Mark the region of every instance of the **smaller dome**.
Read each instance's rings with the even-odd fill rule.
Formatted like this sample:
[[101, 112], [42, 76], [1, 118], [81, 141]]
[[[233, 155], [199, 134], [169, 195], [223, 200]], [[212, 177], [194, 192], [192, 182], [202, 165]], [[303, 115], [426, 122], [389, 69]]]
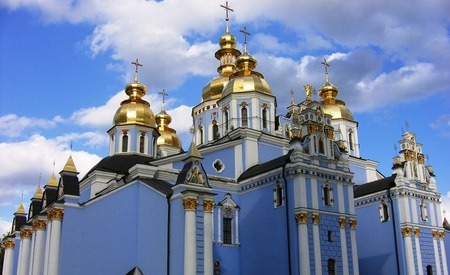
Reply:
[[237, 41], [234, 35], [233, 35], [228, 31], [223, 35], [222, 35], [219, 41], [219, 45], [220, 45], [222, 49], [235, 49], [236, 43]]
[[322, 99], [322, 103], [324, 104], [324, 112], [332, 116], [332, 119], [346, 119], [351, 121], [355, 121], [353, 115], [349, 109], [345, 106], [345, 102], [336, 98], [339, 92], [337, 87], [331, 83], [327, 80], [325, 84], [321, 87], [319, 91], [319, 95]]
[[156, 115], [156, 120], [157, 128], [160, 134], [160, 135], [157, 140], [157, 145], [163, 145], [181, 148], [181, 142], [179, 138], [176, 133], [176, 131], [168, 126], [171, 122], [172, 121], [172, 117], [163, 109], [162, 108], [161, 112]]
[[202, 99], [203, 101], [216, 99], [220, 99], [222, 92], [223, 88], [226, 86], [229, 81], [229, 77], [222, 76], [218, 76], [212, 80], [206, 85], [205, 86], [202, 91]]
[[128, 124], [142, 124], [147, 126], [154, 127], [155, 125], [155, 117], [153, 112], [150, 108], [150, 104], [141, 98], [146, 94], [146, 86], [138, 82], [134, 82], [127, 85], [125, 89], [125, 93], [129, 96], [129, 99], [122, 101], [121, 105], [116, 112], [113, 122], [114, 126]]
[[272, 95], [271, 89], [269, 85], [266, 80], [255, 75], [250, 75], [246, 76], [241, 76], [231, 79], [228, 84], [222, 92], [222, 97], [232, 93], [237, 93], [254, 92], [254, 91], [269, 95]]

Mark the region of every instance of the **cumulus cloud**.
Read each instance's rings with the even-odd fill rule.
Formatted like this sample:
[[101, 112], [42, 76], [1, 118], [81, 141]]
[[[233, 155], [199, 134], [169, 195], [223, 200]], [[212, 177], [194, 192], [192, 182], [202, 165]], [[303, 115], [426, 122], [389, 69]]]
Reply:
[[442, 136], [449, 137], [450, 139], [450, 114], [440, 115], [435, 121], [433, 121], [430, 125], [431, 128], [437, 130]]
[[38, 118], [21, 116], [21, 117], [15, 114], [9, 114], [4, 116], [0, 117], [0, 135], [11, 137], [17, 137], [21, 136], [24, 130], [29, 129], [47, 129], [55, 127], [57, 123], [63, 122], [62, 118], [58, 116], [50, 120]]

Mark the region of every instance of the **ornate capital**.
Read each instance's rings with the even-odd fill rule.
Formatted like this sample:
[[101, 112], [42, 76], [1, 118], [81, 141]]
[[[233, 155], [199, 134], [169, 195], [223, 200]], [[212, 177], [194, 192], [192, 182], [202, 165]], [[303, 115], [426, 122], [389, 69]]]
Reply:
[[304, 212], [300, 212], [302, 213], [296, 213], [294, 216], [296, 220], [297, 223], [307, 223], [308, 219], [308, 213]]
[[3, 245], [5, 249], [14, 249], [15, 245], [15, 242], [10, 240], [11, 241], [7, 241], [3, 242]]
[[439, 236], [441, 240], [444, 240], [445, 236], [445, 232], [444, 231], [440, 231], [442, 232], [439, 232]]
[[349, 220], [350, 228], [352, 230], [356, 230], [357, 220]]
[[29, 229], [23, 229], [20, 231], [20, 235], [21, 239], [30, 239], [32, 236], [33, 231]]
[[439, 232], [437, 231], [432, 231], [433, 240], [434, 239], [438, 239], [439, 236]]
[[214, 205], [214, 201], [210, 200], [203, 200], [203, 208], [205, 212], [212, 212], [212, 210], [215, 204]]
[[48, 221], [57, 220], [62, 220], [63, 218], [64, 213], [64, 209], [56, 208], [51, 208], [47, 213], [47, 219]]
[[34, 220], [32, 224], [33, 230], [44, 230], [46, 229], [46, 225], [48, 223], [44, 220]]
[[199, 203], [197, 198], [184, 198], [183, 201], [183, 205], [185, 210], [193, 210], [195, 211]]
[[414, 233], [415, 237], [419, 237], [420, 233], [420, 228], [414, 228]]
[[313, 224], [318, 225], [320, 221], [320, 215], [318, 214], [312, 214], [312, 218]]
[[411, 227], [404, 227], [402, 228], [401, 229], [401, 230], [403, 237], [411, 237], [413, 231]]
[[341, 228], [345, 228], [346, 226], [347, 221], [346, 218], [342, 217], [343, 218], [339, 218], [340, 229]]

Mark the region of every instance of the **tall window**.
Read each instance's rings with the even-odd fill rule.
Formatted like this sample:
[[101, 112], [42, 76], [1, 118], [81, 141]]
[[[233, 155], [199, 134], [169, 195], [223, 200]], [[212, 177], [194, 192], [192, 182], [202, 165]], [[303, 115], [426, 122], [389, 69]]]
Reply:
[[145, 147], [145, 133], [141, 133], [139, 140], [139, 151], [140, 153], [144, 153]]
[[262, 111], [262, 119], [263, 129], [267, 129], [267, 110], [265, 107]]
[[323, 137], [319, 137], [319, 153], [321, 154], [325, 154], [324, 146], [324, 142], [322, 138]]
[[248, 125], [248, 117], [247, 108], [245, 107], [244, 106], [241, 110], [241, 123], [242, 127], [247, 127]]
[[426, 269], [427, 271], [427, 275], [433, 275], [433, 267], [431, 265], [427, 265]]
[[232, 218], [226, 217], [224, 217], [223, 220], [223, 244], [232, 244]]
[[229, 128], [229, 120], [228, 113], [227, 109], [224, 113], [225, 121], [225, 132], [228, 132]]
[[128, 135], [126, 134], [125, 133], [122, 137], [122, 152], [127, 152], [128, 150]]
[[199, 144], [203, 144], [203, 137], [204, 135], [203, 128], [200, 124], [198, 132], [199, 134]]
[[215, 124], [212, 126], [213, 134], [212, 132], [213, 136], [213, 140], [217, 140], [219, 137], [219, 128], [217, 124]]
[[333, 189], [329, 184], [327, 180], [326, 182], [322, 187], [323, 195], [323, 199], [324, 205], [328, 206], [332, 206], [334, 201], [333, 198], [332, 193]]
[[423, 199], [422, 198], [420, 205], [419, 204], [420, 212], [421, 220], [424, 221], [428, 221], [427, 208], [427, 206], [425, 204]]
[[388, 204], [383, 200], [382, 199], [381, 204], [379, 207], [380, 213], [380, 220], [381, 222], [385, 222], [389, 220], [389, 211]]
[[281, 184], [277, 181], [276, 186], [273, 188], [274, 196], [273, 200], [274, 204], [274, 208], [279, 207], [284, 205], [283, 190], [283, 188]]
[[337, 274], [336, 271], [336, 260], [332, 259], [328, 259], [328, 273], [329, 275], [333, 275]]
[[352, 130], [350, 128], [349, 132], [349, 136], [348, 134], [349, 140], [348, 139], [349, 143], [350, 150], [354, 150], [353, 135], [354, 135]]

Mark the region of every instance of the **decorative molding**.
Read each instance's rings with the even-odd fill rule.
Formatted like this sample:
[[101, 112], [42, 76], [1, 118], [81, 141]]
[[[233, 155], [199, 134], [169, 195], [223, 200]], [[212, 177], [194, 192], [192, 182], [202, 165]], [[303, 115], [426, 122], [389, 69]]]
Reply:
[[183, 205], [185, 210], [193, 210], [195, 211], [199, 203], [197, 198], [193, 198], [189, 197], [191, 198], [184, 198], [183, 201]]
[[58, 208], [51, 208], [47, 213], [47, 220], [49, 221], [58, 220], [62, 220], [64, 215], [64, 209]]
[[401, 230], [403, 237], [411, 237], [412, 233], [412, 231], [413, 231], [411, 227], [404, 227], [402, 228], [401, 229]]
[[350, 228], [352, 230], [356, 230], [357, 220], [349, 220]]
[[437, 231], [432, 231], [433, 240], [434, 239], [438, 239], [439, 236], [439, 232]]
[[20, 238], [23, 239], [30, 239], [32, 236], [33, 231], [30, 229], [22, 229], [20, 232]]
[[214, 205], [214, 201], [210, 200], [204, 200], [203, 203], [203, 208], [205, 212], [212, 212], [213, 208], [215, 204]]
[[347, 222], [346, 218], [342, 217], [343, 218], [339, 218], [340, 229], [341, 228], [345, 228], [347, 223]]
[[34, 220], [32, 224], [33, 230], [45, 230], [46, 228], [47, 222], [44, 220]]
[[5, 249], [14, 249], [15, 245], [15, 241], [6, 241], [2, 243], [4, 244], [3, 245]]
[[298, 224], [301, 223], [307, 223], [309, 217], [308, 214], [309, 213], [303, 212], [299, 213], [294, 214], [295, 219]]
[[445, 236], [445, 232], [444, 231], [440, 231], [442, 232], [439, 232], [439, 236], [441, 240], [444, 240]]
[[414, 233], [415, 237], [419, 237], [420, 233], [420, 228], [414, 228]]
[[314, 225], [318, 225], [320, 221], [320, 214], [312, 214], [312, 220]]

